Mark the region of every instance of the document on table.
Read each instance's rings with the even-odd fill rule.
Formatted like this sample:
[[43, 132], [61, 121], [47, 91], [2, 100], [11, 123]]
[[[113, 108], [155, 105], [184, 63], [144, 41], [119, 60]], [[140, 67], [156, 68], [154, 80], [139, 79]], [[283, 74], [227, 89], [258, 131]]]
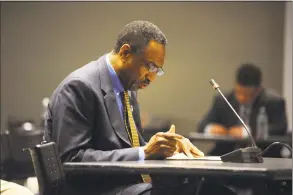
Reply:
[[193, 157], [189, 157], [187, 156], [183, 153], [179, 153], [177, 154], [176, 154], [172, 156], [167, 158], [166, 160], [198, 160], [213, 161], [221, 161], [221, 160], [220, 156], [212, 156], [196, 157], [197, 158]]

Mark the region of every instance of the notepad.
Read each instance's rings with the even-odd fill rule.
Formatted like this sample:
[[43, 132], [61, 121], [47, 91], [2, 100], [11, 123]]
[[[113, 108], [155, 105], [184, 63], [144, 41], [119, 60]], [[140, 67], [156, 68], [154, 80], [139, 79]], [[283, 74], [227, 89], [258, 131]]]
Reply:
[[176, 154], [172, 156], [167, 158], [166, 160], [198, 160], [213, 161], [221, 161], [221, 160], [220, 156], [213, 156], [197, 157], [198, 158], [193, 157], [189, 157], [187, 156], [183, 153], [179, 153], [177, 154]]

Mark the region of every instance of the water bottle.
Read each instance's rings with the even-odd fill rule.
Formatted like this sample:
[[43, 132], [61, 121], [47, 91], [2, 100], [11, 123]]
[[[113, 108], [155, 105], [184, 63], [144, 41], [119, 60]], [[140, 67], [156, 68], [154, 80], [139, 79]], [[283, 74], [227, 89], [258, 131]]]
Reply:
[[257, 138], [260, 139], [266, 139], [268, 136], [268, 118], [265, 107], [261, 107], [259, 110], [259, 112], [257, 118]]

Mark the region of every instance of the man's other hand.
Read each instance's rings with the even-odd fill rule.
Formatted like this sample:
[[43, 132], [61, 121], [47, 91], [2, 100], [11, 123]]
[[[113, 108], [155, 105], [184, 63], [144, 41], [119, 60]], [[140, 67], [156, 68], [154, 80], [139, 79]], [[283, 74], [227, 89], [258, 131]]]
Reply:
[[182, 137], [184, 138], [178, 139], [176, 140], [178, 141], [176, 153], [183, 153], [187, 156], [192, 158], [193, 157], [203, 157], [204, 155], [205, 154], [192, 144], [188, 138]]
[[[180, 153], [182, 152], [189, 157], [203, 157], [204, 155], [204, 153], [198, 149], [191, 143], [189, 139], [182, 136], [181, 138], [176, 138], [177, 142], [176, 149], [175, 153]], [[171, 133], [175, 133], [175, 127], [173, 124], [168, 132]]]

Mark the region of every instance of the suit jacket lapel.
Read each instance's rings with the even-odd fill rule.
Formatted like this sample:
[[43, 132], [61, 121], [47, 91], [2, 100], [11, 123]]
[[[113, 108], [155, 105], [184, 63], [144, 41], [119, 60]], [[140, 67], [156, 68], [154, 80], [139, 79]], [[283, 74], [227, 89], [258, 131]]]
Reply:
[[101, 62], [99, 66], [99, 70], [102, 90], [105, 92], [105, 97], [104, 95], [106, 109], [112, 125], [117, 135], [125, 142], [130, 146], [131, 146], [131, 144], [127, 133], [125, 127], [124, 122], [121, 117], [115, 94], [113, 88], [112, 81], [110, 77], [108, 68], [106, 62], [106, 56], [104, 55], [101, 60]]

